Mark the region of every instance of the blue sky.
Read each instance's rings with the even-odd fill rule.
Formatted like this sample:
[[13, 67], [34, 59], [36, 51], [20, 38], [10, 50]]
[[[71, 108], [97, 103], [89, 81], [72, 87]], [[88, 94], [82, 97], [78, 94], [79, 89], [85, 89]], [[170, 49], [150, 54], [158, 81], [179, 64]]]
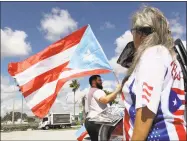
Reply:
[[[103, 48], [106, 55], [109, 60], [113, 57], [117, 58], [115, 50], [119, 44], [115, 44], [116, 40], [131, 28], [130, 18], [133, 12], [134, 12], [144, 3], [140, 2], [1, 2], [1, 32], [5, 30], [5, 26], [9, 28], [14, 32], [16, 30], [23, 31], [27, 36], [23, 41], [27, 43], [29, 42], [32, 51], [25, 53], [28, 55], [15, 55], [13, 52], [12, 55], [7, 55], [1, 58], [1, 76], [8, 77], [7, 66], [9, 62], [17, 61], [22, 60], [42, 50], [53, 42], [48, 40], [45, 37], [45, 33], [41, 31], [41, 21], [46, 13], [51, 13], [52, 8], [58, 8], [61, 10], [67, 10], [71, 17], [78, 24], [72, 31], [85, 25], [90, 24], [93, 31], [98, 40]], [[173, 35], [176, 37], [180, 37], [184, 42], [186, 39], [186, 2], [145, 2], [145, 4], [159, 8], [163, 12], [167, 18], [171, 20], [173, 24], [172, 23]], [[107, 75], [103, 75], [104, 80], [116, 80], [112, 73]], [[81, 80], [81, 89], [85, 88], [82, 86], [88, 86], [87, 78]], [[10, 52], [21, 48], [14, 46], [10, 48]], [[5, 42], [3, 39], [3, 45], [10, 40], [7, 39]], [[2, 46], [2, 50], [6, 50], [5, 47], [7, 46]], [[60, 35], [62, 37], [68, 33]], [[1, 55], [5, 52], [1, 51]], [[12, 79], [9, 80], [12, 81]]]

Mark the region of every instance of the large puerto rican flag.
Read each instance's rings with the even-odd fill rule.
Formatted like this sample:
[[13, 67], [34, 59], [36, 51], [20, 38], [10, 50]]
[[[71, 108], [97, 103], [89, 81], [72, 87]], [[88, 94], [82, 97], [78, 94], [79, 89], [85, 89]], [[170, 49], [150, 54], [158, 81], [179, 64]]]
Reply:
[[68, 81], [75, 78], [96, 74], [101, 74], [108, 73], [112, 71], [112, 69], [99, 43], [93, 33], [90, 26], [87, 25], [68, 36], [54, 43], [46, 48], [42, 51], [32, 56], [21, 62], [11, 63], [8, 66], [8, 71], [11, 76], [16, 79], [16, 80], [25, 99], [27, 104], [34, 114], [42, 119], [46, 114], [47, 115], [50, 109], [56, 98], [59, 91], [64, 84]]

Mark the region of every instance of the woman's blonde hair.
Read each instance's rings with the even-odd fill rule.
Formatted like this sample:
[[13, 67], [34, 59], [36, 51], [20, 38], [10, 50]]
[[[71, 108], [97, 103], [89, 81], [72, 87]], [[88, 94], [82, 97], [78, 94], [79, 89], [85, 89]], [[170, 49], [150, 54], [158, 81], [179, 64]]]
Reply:
[[153, 28], [154, 32], [145, 37], [136, 51], [134, 59], [132, 64], [128, 71], [128, 77], [132, 73], [140, 59], [141, 56], [146, 49], [154, 46], [159, 44], [165, 46], [169, 51], [172, 56], [174, 56], [175, 53], [173, 48], [174, 46], [174, 42], [169, 28], [169, 24], [166, 18], [160, 10], [156, 8], [147, 6], [143, 6], [143, 8], [136, 12], [132, 17], [132, 26], [133, 28], [144, 27], [149, 27]]

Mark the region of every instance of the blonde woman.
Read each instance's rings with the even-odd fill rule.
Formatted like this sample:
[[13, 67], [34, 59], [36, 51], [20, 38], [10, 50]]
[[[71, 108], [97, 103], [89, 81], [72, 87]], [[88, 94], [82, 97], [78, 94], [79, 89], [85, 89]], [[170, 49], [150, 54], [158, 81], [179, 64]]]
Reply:
[[125, 96], [125, 117], [124, 128], [126, 140], [165, 140], [163, 141], [172, 140], [186, 140], [186, 124], [184, 118], [184, 104], [185, 100], [184, 89], [184, 83], [183, 76], [181, 72], [181, 68], [179, 62], [177, 61], [175, 53], [173, 49], [174, 43], [170, 32], [169, 25], [167, 20], [161, 11], [156, 8], [150, 7], [145, 6], [134, 14], [132, 18], [132, 30], [131, 30], [136, 51], [133, 63], [129, 69], [128, 73], [129, 77], [125, 83], [122, 89]]

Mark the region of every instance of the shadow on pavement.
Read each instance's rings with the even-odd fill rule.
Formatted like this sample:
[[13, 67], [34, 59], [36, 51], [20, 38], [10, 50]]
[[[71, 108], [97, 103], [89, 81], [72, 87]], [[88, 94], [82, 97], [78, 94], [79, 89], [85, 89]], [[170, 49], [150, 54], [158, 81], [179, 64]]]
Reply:
[[87, 141], [91, 141], [90, 137], [85, 137], [84, 140]]

